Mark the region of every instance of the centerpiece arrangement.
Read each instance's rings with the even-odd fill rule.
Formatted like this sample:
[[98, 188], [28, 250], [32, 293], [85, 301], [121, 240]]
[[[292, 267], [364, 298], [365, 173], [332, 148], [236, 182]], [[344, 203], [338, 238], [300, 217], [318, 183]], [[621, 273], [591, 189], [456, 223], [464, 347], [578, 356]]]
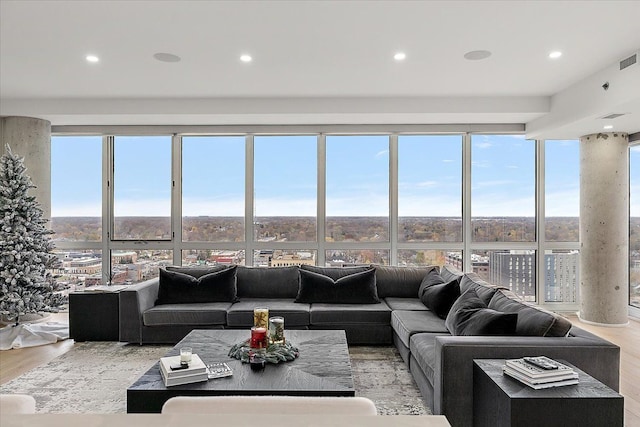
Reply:
[[240, 360], [244, 363], [251, 363], [252, 368], [260, 369], [264, 367], [266, 363], [272, 363], [276, 364], [293, 360], [299, 356], [299, 349], [286, 341], [284, 331], [284, 317], [269, 317], [269, 312], [267, 308], [254, 308], [254, 325], [251, 329], [251, 334], [250, 338], [242, 342], [233, 345], [228, 354], [229, 356]]

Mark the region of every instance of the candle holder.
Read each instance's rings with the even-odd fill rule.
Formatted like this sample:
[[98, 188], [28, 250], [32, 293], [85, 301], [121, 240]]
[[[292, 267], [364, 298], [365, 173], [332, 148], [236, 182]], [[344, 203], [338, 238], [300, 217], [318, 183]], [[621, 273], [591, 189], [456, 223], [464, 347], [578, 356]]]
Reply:
[[276, 316], [269, 318], [269, 342], [272, 344], [285, 344], [284, 327], [284, 317]]
[[249, 361], [251, 369], [251, 370], [255, 371], [259, 371], [265, 368], [266, 364], [266, 360], [260, 355], [250, 351], [249, 356]]
[[264, 349], [268, 346], [267, 333], [267, 329], [260, 327], [252, 327], [251, 329], [250, 348], [255, 349]]
[[268, 308], [254, 308], [254, 327], [259, 327], [267, 329], [268, 327], [269, 312]]

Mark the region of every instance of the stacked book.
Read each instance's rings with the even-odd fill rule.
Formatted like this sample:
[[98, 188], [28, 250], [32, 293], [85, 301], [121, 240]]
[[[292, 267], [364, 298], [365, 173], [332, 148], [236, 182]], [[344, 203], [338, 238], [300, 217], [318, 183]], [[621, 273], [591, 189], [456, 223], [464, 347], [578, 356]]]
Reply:
[[509, 376], [521, 382], [534, 389], [541, 389], [561, 386], [578, 384], [578, 373], [568, 366], [544, 356], [526, 357], [518, 359], [507, 360], [503, 369], [504, 374]]
[[164, 383], [166, 387], [197, 382], [205, 381], [209, 380], [207, 367], [197, 354], [193, 354], [191, 360], [186, 368], [181, 363], [180, 356], [174, 356], [162, 357], [160, 360], [160, 370]]

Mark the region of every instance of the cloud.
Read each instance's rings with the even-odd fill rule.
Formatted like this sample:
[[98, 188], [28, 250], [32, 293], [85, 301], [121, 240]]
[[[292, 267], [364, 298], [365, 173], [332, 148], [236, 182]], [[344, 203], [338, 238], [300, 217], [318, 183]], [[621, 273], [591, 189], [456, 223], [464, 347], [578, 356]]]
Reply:
[[510, 169], [519, 169], [519, 166], [515, 165], [508, 165], [507, 168]]
[[472, 186], [472, 190], [476, 189], [492, 187], [496, 187], [516, 184], [516, 182], [511, 180], [490, 180], [492, 181], [487, 181], [475, 182], [473, 188]]
[[383, 150], [376, 153], [375, 157], [378, 158], [385, 156], [388, 156], [389, 152], [389, 150]]
[[416, 185], [419, 187], [433, 187], [439, 184], [439, 182], [437, 181], [426, 181], [422, 182], [418, 182]]
[[442, 162], [445, 163], [451, 163], [455, 161], [452, 159], [443, 159]]
[[493, 146], [494, 145], [490, 142], [486, 141], [487, 142], [477, 142], [473, 144], [474, 148], [487, 149]]
[[488, 161], [484, 160], [486, 161], [477, 162], [479, 161], [472, 161], [472, 167], [483, 168], [488, 168], [492, 166], [492, 163]]

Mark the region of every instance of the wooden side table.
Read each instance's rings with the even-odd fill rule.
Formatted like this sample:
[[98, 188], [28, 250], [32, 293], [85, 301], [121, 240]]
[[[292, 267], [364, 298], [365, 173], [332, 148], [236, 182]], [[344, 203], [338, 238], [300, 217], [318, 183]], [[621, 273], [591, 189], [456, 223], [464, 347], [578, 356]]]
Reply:
[[536, 390], [502, 373], [505, 359], [474, 359], [473, 378], [473, 415], [474, 427], [508, 427], [536, 427], [540, 426], [551, 427], [581, 427], [585, 426], [596, 427], [623, 427], [623, 397], [612, 389], [575, 367], [564, 361], [560, 361], [570, 366], [579, 374], [579, 384], [575, 385]]
[[69, 331], [70, 337], [77, 341], [119, 341], [119, 289], [96, 292], [71, 292], [69, 295]]

